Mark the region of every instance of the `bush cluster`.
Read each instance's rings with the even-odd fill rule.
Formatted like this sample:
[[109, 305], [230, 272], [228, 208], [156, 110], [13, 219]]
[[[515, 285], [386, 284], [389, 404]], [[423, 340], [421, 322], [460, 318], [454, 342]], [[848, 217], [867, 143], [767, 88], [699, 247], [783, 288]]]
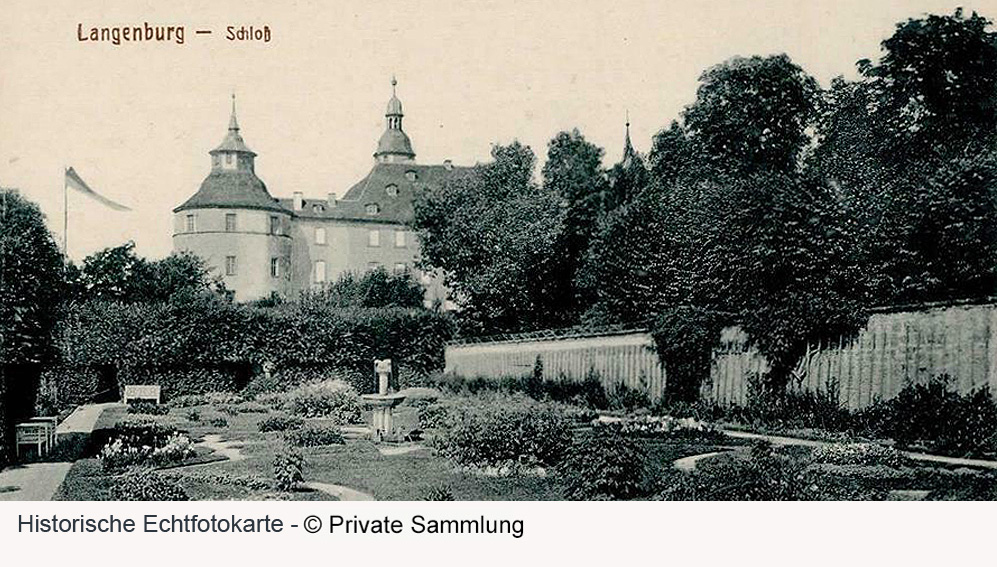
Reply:
[[301, 417], [291, 416], [280, 414], [276, 414], [267, 417], [258, 422], [257, 426], [259, 431], [263, 433], [272, 432], [280, 432], [303, 427], [304, 421]]
[[284, 436], [288, 443], [297, 447], [313, 447], [331, 445], [338, 445], [345, 444], [345, 440], [339, 428], [335, 426], [319, 424], [306, 424], [303, 427], [286, 431]]
[[284, 409], [293, 415], [313, 418], [318, 417], [331, 419], [338, 424], [360, 423], [362, 408], [360, 398], [356, 391], [347, 383], [341, 380], [325, 380], [325, 381], [306, 384], [300, 386], [288, 392], [283, 396], [284, 404]]
[[190, 499], [179, 480], [150, 471], [138, 471], [116, 477], [111, 486], [110, 493], [113, 500], [122, 501], [185, 501]]
[[997, 406], [987, 386], [965, 394], [960, 394], [952, 390], [950, 376], [941, 375], [924, 384], [911, 384], [902, 389], [896, 397], [876, 404], [864, 412], [860, 417], [872, 431], [893, 438], [899, 447], [922, 447], [931, 452], [962, 457], [987, 455], [997, 449]]
[[647, 494], [651, 487], [647, 466], [647, 450], [644, 442], [631, 436], [613, 430], [602, 429], [574, 443], [558, 469], [563, 479], [565, 495], [570, 500], [628, 500]]
[[144, 401], [142, 402], [132, 402], [128, 404], [127, 411], [130, 414], [163, 415], [167, 414], [169, 411], [169, 407], [151, 402]]
[[449, 425], [433, 443], [442, 455], [461, 465], [478, 467], [491, 466], [548, 466], [558, 464], [571, 443], [570, 422], [559, 407], [552, 404], [529, 402], [515, 403], [485, 403], [454, 408], [454, 415], [449, 418]]

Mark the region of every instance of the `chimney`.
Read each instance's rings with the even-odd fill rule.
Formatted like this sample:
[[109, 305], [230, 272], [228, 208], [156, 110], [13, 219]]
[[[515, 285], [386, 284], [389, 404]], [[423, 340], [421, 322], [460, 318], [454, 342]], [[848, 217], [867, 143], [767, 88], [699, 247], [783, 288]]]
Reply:
[[332, 208], [337, 206], [336, 202], [337, 200], [337, 194], [333, 192], [329, 192], [331, 193], [328, 193], [328, 208]]
[[447, 171], [451, 171], [453, 169], [453, 165], [451, 160], [450, 159], [446, 159], [443, 163], [444, 167]]
[[293, 194], [293, 210], [298, 211], [302, 211], [304, 202], [303, 196], [303, 192], [295, 191]]

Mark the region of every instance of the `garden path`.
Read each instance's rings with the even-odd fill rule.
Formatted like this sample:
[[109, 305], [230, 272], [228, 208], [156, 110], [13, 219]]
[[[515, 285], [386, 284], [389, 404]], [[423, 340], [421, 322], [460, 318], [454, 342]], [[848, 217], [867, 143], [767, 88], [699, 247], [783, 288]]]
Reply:
[[[58, 463], [33, 463], [22, 466], [9, 467], [0, 472], [0, 487], [18, 487], [19, 490], [0, 492], [0, 501], [50, 501], [62, 483], [72, 464], [66, 461]], [[55, 428], [57, 436], [80, 433], [89, 434], [103, 411], [118, 404], [110, 403], [81, 405]]]
[[[317, 482], [306, 482], [302, 485], [313, 490], [324, 492], [343, 501], [370, 501], [375, 500], [372, 495], [343, 486], [334, 484]], [[242, 453], [241, 448], [242, 444], [223, 441], [219, 434], [205, 435], [200, 444], [213, 450], [233, 462], [245, 460], [247, 456]], [[195, 464], [188, 467], [202, 467], [226, 461], [213, 461], [213, 462]]]
[[[722, 430], [728, 435], [735, 438], [759, 440], [766, 440], [776, 445], [798, 445], [815, 447], [835, 444], [835, 442], [820, 441], [783, 436], [760, 434], [734, 430]], [[949, 465], [993, 469], [997, 470], [997, 461], [952, 457], [905, 451], [903, 453], [912, 459]]]

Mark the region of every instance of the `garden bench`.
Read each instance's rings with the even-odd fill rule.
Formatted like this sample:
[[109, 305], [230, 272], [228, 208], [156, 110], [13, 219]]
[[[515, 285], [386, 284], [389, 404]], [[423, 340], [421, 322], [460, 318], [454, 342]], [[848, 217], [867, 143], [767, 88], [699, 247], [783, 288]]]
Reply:
[[54, 416], [36, 416], [29, 419], [28, 422], [33, 423], [42, 423], [48, 425], [49, 437], [49, 448], [54, 447], [56, 440], [56, 434], [58, 422], [58, 418]]
[[158, 405], [161, 397], [161, 387], [158, 385], [125, 385], [124, 390], [123, 400], [126, 405], [132, 401], [150, 401]]
[[35, 445], [39, 456], [43, 455], [47, 450], [49, 445], [50, 435], [49, 431], [50, 425], [46, 423], [38, 422], [24, 422], [15, 425], [16, 435], [16, 455], [20, 457], [20, 449], [21, 445]]

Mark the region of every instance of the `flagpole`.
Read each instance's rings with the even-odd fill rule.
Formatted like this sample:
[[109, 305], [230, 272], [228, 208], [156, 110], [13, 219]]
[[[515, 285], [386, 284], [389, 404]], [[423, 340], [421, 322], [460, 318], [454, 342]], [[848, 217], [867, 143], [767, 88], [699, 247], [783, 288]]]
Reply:
[[63, 177], [64, 183], [64, 223], [63, 246], [63, 252], [66, 263], [69, 259], [68, 254], [68, 186], [66, 176], [69, 170], [64, 166], [64, 173]]

